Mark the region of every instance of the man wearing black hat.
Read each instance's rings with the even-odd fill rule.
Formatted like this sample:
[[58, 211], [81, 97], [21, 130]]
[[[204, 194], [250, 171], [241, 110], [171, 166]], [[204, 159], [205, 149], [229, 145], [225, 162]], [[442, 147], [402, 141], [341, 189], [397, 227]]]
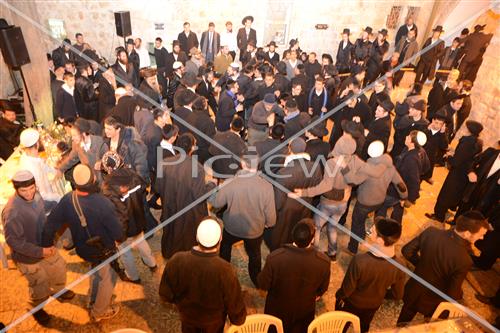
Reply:
[[389, 219], [382, 218], [375, 221], [371, 229], [370, 238], [373, 249], [368, 252], [355, 255], [350, 262], [341, 286], [336, 293], [336, 299], [335, 310], [349, 312], [359, 317], [361, 324], [361, 332], [368, 332], [373, 317], [388, 294], [395, 300], [400, 300], [403, 295], [405, 276], [403, 272], [385, 259], [390, 258], [404, 265], [401, 259], [396, 256], [395, 245], [401, 236], [402, 228], [399, 222]]
[[427, 39], [423, 45], [421, 52], [420, 59], [417, 65], [416, 69], [416, 73], [415, 82], [425, 83], [427, 79], [433, 80], [437, 62], [444, 51], [444, 41], [440, 37], [443, 32], [443, 28], [440, 24], [433, 29], [432, 36]]
[[456, 208], [460, 201], [468, 184], [468, 180], [473, 179], [469, 174], [471, 170], [475, 155], [482, 151], [482, 143], [478, 136], [483, 129], [482, 124], [476, 121], [470, 120], [465, 122], [466, 126], [465, 133], [460, 139], [454, 153], [448, 153], [448, 162], [450, 166], [449, 172], [439, 193], [434, 209], [434, 213], [426, 213], [425, 216], [429, 218], [444, 223], [448, 209], [452, 209]]
[[276, 51], [277, 46], [275, 41], [271, 41], [267, 46], [269, 51], [265, 52], [265, 60], [272, 64], [274, 67], [280, 61], [280, 57], [278, 53], [274, 51]]
[[217, 113], [215, 117], [215, 121], [216, 125], [218, 131], [225, 131], [229, 130], [231, 122], [235, 114], [239, 112], [243, 111], [243, 105], [239, 101], [239, 97], [237, 95], [239, 87], [238, 83], [232, 79], [228, 79], [226, 83], [227, 89], [221, 93], [219, 100], [219, 108]]
[[71, 50], [71, 41], [68, 39], [64, 39], [63, 43], [57, 48], [52, 51], [52, 59], [54, 64], [54, 68], [62, 67], [69, 61], [75, 61], [75, 56], [73, 52]]
[[433, 175], [434, 166], [440, 163], [443, 163], [443, 157], [448, 149], [449, 142], [446, 133], [446, 128], [445, 124], [446, 120], [446, 116], [442, 113], [439, 110], [433, 117], [431, 122], [425, 132], [427, 136], [427, 143], [423, 146], [426, 152], [430, 162], [430, 168], [428, 172], [422, 176], [423, 180], [433, 185], [432, 175]]
[[485, 26], [486, 25], [476, 25], [474, 28], [474, 32], [466, 37], [464, 41], [462, 50], [464, 54], [459, 67], [460, 74], [460, 78], [470, 80], [473, 84], [480, 66], [483, 60], [483, 56], [494, 34], [486, 34], [482, 32]]
[[397, 116], [394, 121], [394, 127], [395, 131], [394, 136], [394, 142], [393, 147], [391, 151], [391, 155], [394, 159], [400, 154], [403, 149], [405, 145], [405, 139], [409, 134], [411, 130], [415, 130], [424, 131], [428, 128], [429, 121], [422, 116], [425, 112], [426, 106], [425, 100], [420, 99], [418, 100], [411, 100], [410, 102], [408, 115], [402, 116]]
[[448, 103], [438, 110], [446, 119], [445, 126], [446, 124], [446, 132], [450, 143], [458, 129], [455, 125], [458, 111], [460, 110], [463, 104], [463, 96], [454, 91], [453, 90], [447, 98]]
[[[99, 193], [99, 189], [95, 182], [95, 175], [89, 166], [78, 164], [73, 171], [73, 178], [75, 182], [76, 190], [66, 194], [52, 211], [48, 218], [43, 230], [42, 239], [42, 246], [52, 246], [57, 231], [65, 224], [69, 226], [77, 254], [94, 268], [106, 261], [116, 250], [115, 242], [122, 241], [124, 236], [121, 224], [116, 214], [115, 208], [109, 199]], [[112, 299], [116, 278], [115, 272], [111, 267], [110, 263], [106, 263], [97, 271], [91, 275], [89, 294], [90, 316], [96, 322], [116, 316], [120, 309], [119, 305], [112, 304]]]
[[190, 23], [188, 22], [184, 22], [183, 27], [183, 31], [178, 34], [178, 36], [177, 40], [179, 41], [180, 49], [183, 52], [188, 56], [190, 51], [192, 47], [199, 48], [199, 44], [197, 36], [197, 34], [190, 30]]
[[133, 64], [134, 69], [138, 76], [139, 76], [140, 63], [140, 59], [138, 54], [135, 49], [134, 39], [130, 38], [126, 40], [126, 51], [128, 56], [129, 62]]
[[[405, 63], [405, 67], [413, 67], [415, 62], [415, 58], [408, 63], [407, 64], [407, 60], [412, 59], [415, 54], [419, 51], [418, 46], [418, 42], [416, 41], [416, 37], [417, 33], [416, 26], [414, 26], [414, 29], [410, 29], [405, 36], [401, 38], [395, 46], [395, 52], [399, 53], [397, 64], [398, 65]], [[405, 72], [399, 71], [394, 74], [394, 80], [393, 82], [396, 87], [399, 83], [403, 77], [404, 73]]]
[[362, 31], [362, 36], [355, 41], [354, 46], [354, 59], [355, 63], [362, 65], [366, 64], [366, 62], [370, 56], [371, 52], [372, 44], [370, 40], [370, 37], [372, 34], [373, 29], [368, 26]]
[[379, 77], [382, 72], [382, 65], [385, 54], [389, 51], [389, 43], [386, 41], [388, 33], [387, 29], [382, 29], [377, 33], [377, 38], [372, 44], [372, 48], [370, 52], [370, 55], [367, 60], [366, 65], [367, 69], [366, 78], [366, 83], [372, 83], [375, 79]]
[[273, 125], [276, 121], [276, 116], [282, 118], [284, 115], [283, 111], [280, 106], [276, 102], [275, 94], [267, 93], [262, 101], [256, 103], [253, 108], [248, 123], [248, 141], [249, 145], [253, 145], [257, 142], [267, 139], [269, 127]]
[[245, 16], [242, 21], [243, 27], [238, 30], [237, 37], [237, 44], [240, 51], [240, 56], [239, 61], [243, 61], [242, 57], [247, 49], [248, 42], [252, 40], [255, 46], [257, 43], [257, 39], [256, 30], [250, 27], [254, 20], [253, 16]]
[[374, 141], [379, 140], [383, 142], [387, 150], [390, 134], [392, 122], [391, 120], [390, 113], [394, 108], [394, 104], [388, 99], [378, 100], [377, 106], [375, 110], [375, 115], [374, 119], [367, 128], [368, 132], [365, 142], [363, 152], [365, 158], [367, 158], [367, 150], [369, 145]]
[[135, 70], [134, 65], [130, 60], [128, 56], [127, 52], [123, 47], [119, 47], [116, 51], [116, 61], [112, 68], [114, 73], [116, 77], [116, 81], [117, 87], [125, 87], [126, 83], [131, 83], [135, 88], [139, 88], [139, 73]]
[[[326, 121], [320, 121], [305, 132], [306, 139], [306, 148], [305, 152], [309, 154], [312, 161], [320, 160], [323, 166], [327, 159], [330, 152], [330, 146], [328, 142], [323, 141], [324, 136], [328, 135], [328, 130], [326, 126]], [[313, 116], [310, 123], [316, 122], [320, 118], [317, 116]]]
[[276, 250], [267, 257], [265, 266], [258, 277], [259, 288], [268, 291], [264, 312], [282, 319], [285, 332], [306, 332], [309, 324], [314, 318], [316, 301], [328, 290], [330, 275], [330, 261], [325, 255], [314, 249], [313, 245], [315, 232], [314, 225], [311, 219], [303, 219], [296, 224], [292, 231], [292, 237], [293, 243]]
[[[52, 295], [64, 289], [66, 282], [66, 263], [52, 244], [42, 245], [41, 237], [46, 218], [44, 203], [36, 188], [35, 180], [32, 173], [26, 170], [20, 170], [13, 175], [12, 182], [15, 193], [8, 201], [2, 212], [2, 218], [5, 240], [11, 251], [11, 257], [22, 275], [27, 279], [30, 297], [29, 302], [30, 306], [35, 307], [45, 301]], [[42, 325], [46, 325], [51, 317], [45, 310], [41, 309], [33, 314], [36, 321]], [[68, 300], [74, 297], [74, 293], [69, 290], [60, 296], [59, 300]]]
[[98, 121], [98, 95], [93, 83], [90, 77], [92, 74], [92, 69], [88, 63], [78, 65], [77, 69], [79, 74], [76, 78], [75, 83], [75, 102], [76, 106], [79, 111], [81, 117], [87, 119]]
[[350, 42], [349, 38], [350, 34], [350, 29], [344, 28], [342, 34], [342, 40], [339, 44], [338, 50], [336, 58], [336, 62], [335, 66], [336, 66], [339, 73], [341, 74], [350, 72], [350, 67], [352, 63], [354, 49], [354, 45]]

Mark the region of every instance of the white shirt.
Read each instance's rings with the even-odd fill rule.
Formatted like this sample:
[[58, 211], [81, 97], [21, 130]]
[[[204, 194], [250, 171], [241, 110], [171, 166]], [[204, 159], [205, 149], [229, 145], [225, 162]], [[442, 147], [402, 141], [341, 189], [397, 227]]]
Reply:
[[172, 144], [165, 140], [162, 140], [160, 143], [161, 148], [169, 151], [174, 155], [176, 154]]
[[[53, 180], [56, 173], [56, 170], [48, 165], [42, 158], [29, 156], [23, 153], [20, 158], [19, 169], [22, 170], [26, 170], [30, 171], [33, 175], [35, 180], [38, 191], [44, 200], [49, 201], [53, 201], [58, 202], [62, 197], [64, 193], [59, 193], [55, 184]], [[54, 183], [54, 187], [51, 185]]]
[[228, 46], [229, 50], [232, 51], [236, 51], [237, 49], [237, 41], [236, 34], [233, 32], [229, 32], [226, 30], [227, 31], [223, 32], [220, 34], [221, 46]]
[[137, 49], [137, 48], [135, 49], [137, 53], [139, 56], [139, 61], [140, 59], [139, 66], [140, 68], [149, 67], [150, 67], [151, 63], [150, 62], [150, 57], [149, 53], [146, 49], [141, 47], [142, 48]]
[[87, 143], [83, 141], [82, 141], [80, 145], [82, 149], [86, 152], [88, 152], [90, 150], [91, 146], [91, 141], [90, 139], [88, 143]]
[[127, 67], [120, 62], [118, 62], [119, 66], [125, 71], [123, 72], [127, 72]]
[[291, 161], [302, 158], [308, 161], [311, 159], [309, 154], [304, 152], [305, 153], [294, 154], [286, 156], [284, 163], [285, 168]]
[[498, 171], [500, 168], [500, 154], [498, 154], [496, 159], [491, 168], [487, 176], [487, 178], [488, 178]]

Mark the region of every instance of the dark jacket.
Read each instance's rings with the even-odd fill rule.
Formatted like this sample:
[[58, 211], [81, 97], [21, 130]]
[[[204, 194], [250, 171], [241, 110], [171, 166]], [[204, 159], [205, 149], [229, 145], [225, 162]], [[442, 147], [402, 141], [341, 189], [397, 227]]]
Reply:
[[136, 99], [132, 96], [125, 95], [120, 98], [117, 103], [113, 110], [113, 116], [120, 121], [120, 123], [126, 126], [134, 126], [134, 114], [138, 107], [136, 101]]
[[308, 92], [307, 107], [312, 109], [312, 116], [318, 116], [322, 117], [323, 113], [321, 109], [324, 107], [328, 110], [330, 110], [331, 104], [331, 100], [325, 87], [319, 96], [318, 96], [314, 87]]
[[371, 122], [368, 128], [369, 133], [367, 134], [363, 150], [365, 159], [367, 156], [367, 150], [369, 145], [374, 141], [379, 140], [383, 142], [386, 152], [388, 146], [391, 129], [391, 123], [392, 123], [390, 115], [387, 115], [386, 117], [375, 119]]
[[154, 123], [150, 123], [146, 128], [144, 135], [142, 139], [147, 148], [147, 155], [148, 167], [151, 172], [156, 172], [157, 158], [157, 151], [163, 138], [162, 130], [159, 126]]
[[[397, 45], [399, 41], [408, 35], [409, 30], [406, 24], [402, 25], [402, 27], [401, 25], [396, 34], [395, 40], [395, 44]], [[418, 29], [416, 25], [414, 23], [412, 27], [414, 30], [415, 28], [415, 37], [417, 37]]]
[[480, 32], [474, 32], [465, 38], [463, 49], [463, 51], [465, 54], [462, 61], [467, 62], [472, 62], [477, 61], [481, 59], [485, 51], [493, 36], [493, 34], [485, 34], [479, 31]]
[[90, 119], [98, 121], [98, 96], [94, 88], [93, 82], [87, 77], [79, 76], [75, 82], [75, 103], [80, 114], [83, 118]]
[[427, 128], [429, 123], [423, 116], [420, 120], [416, 121], [410, 116], [407, 115], [402, 117], [396, 117], [394, 121], [394, 126], [395, 130], [394, 137], [394, 143], [393, 147], [391, 151], [391, 156], [394, 158], [398, 156], [401, 152], [405, 146], [404, 142], [406, 137], [413, 130], [417, 130], [425, 132]]
[[196, 88], [196, 93], [201, 96], [206, 98], [208, 103], [214, 114], [217, 114], [218, 109], [218, 105], [216, 99], [214, 95], [214, 89], [211, 83], [207, 82], [204, 81], [206, 80], [202, 80], [198, 85]]
[[[118, 154], [122, 157], [125, 167], [131, 168], [147, 183], [149, 183], [149, 173], [147, 159], [147, 148], [142, 141], [137, 131], [132, 127], [123, 127], [120, 131], [120, 135], [117, 150]], [[109, 151], [110, 143], [110, 139], [105, 137], [104, 143], [100, 152], [99, 159], [101, 159], [105, 152]]]
[[[396, 168], [407, 187], [408, 195], [408, 200], [414, 204], [419, 197], [420, 185], [422, 175], [426, 173], [430, 166], [429, 160], [425, 152], [422, 148], [416, 148], [409, 151], [406, 149], [395, 159], [394, 163]], [[388, 194], [395, 198], [399, 197], [393, 184], [389, 189]]]
[[355, 41], [354, 46], [354, 55], [355, 61], [363, 61], [366, 65], [366, 62], [370, 56], [371, 54], [372, 48], [372, 44], [373, 43], [368, 40], [364, 41], [364, 40], [360, 38]]
[[159, 74], [166, 69], [168, 61], [169, 52], [163, 47], [160, 49], [155, 48], [154, 51], [154, 55], [156, 64]]
[[235, 105], [233, 97], [228, 94], [228, 90], [221, 93], [219, 100], [219, 109], [215, 117], [215, 123], [218, 131], [225, 131], [229, 130], [231, 122], [233, 118], [236, 113]]
[[193, 47], [199, 48], [199, 44], [197, 36], [195, 32], [191, 31], [190, 30], [189, 36], [186, 36], [185, 32], [183, 31], [178, 34], [178, 38], [177, 39], [179, 42], [181, 51], [185, 52], [186, 55], [189, 54], [190, 49]]
[[129, 192], [124, 195], [120, 191], [120, 186], [113, 184], [114, 180], [113, 181], [114, 176], [113, 173], [104, 177], [102, 188], [103, 193], [113, 204], [120, 222], [123, 229], [124, 240], [129, 237], [134, 237], [140, 234], [144, 231], [146, 224], [146, 220], [144, 208], [144, 198], [146, 194], [146, 189], [145, 184], [135, 172], [131, 169], [125, 167], [125, 171], [129, 178], [128, 188]]
[[314, 318], [315, 313], [316, 297], [323, 295], [328, 290], [330, 275], [330, 262], [327, 256], [315, 250], [312, 246], [308, 248], [299, 248], [292, 245], [287, 245], [272, 252], [267, 258], [264, 268], [258, 276], [258, 287], [268, 291], [264, 312], [277, 317], [283, 321], [284, 332], [306, 332], [309, 324]]
[[[443, 292], [453, 299], [458, 300], [462, 299], [463, 294], [462, 289], [462, 284], [468, 272], [472, 265], [472, 260], [468, 252], [470, 244], [453, 230], [439, 230], [433, 227], [429, 227], [402, 248], [402, 255], [415, 266], [415, 274]], [[432, 315], [436, 308], [443, 299], [429, 289], [413, 279], [410, 279], [405, 286], [404, 300], [405, 306], [409, 306], [413, 310], [418, 311], [428, 318]]]
[[42, 247], [54, 246], [54, 238], [57, 231], [65, 224], [69, 225], [73, 242], [76, 248], [76, 253], [83, 259], [88, 262], [94, 263], [99, 263], [104, 260], [102, 250], [95, 246], [91, 246], [86, 243], [89, 238], [89, 233], [93, 237], [99, 236], [105, 249], [112, 250], [116, 247], [115, 242], [123, 240], [124, 235], [122, 226], [116, 214], [115, 208], [110, 200], [103, 195], [98, 193], [77, 196], [87, 223], [87, 228], [83, 227], [72, 202], [72, 197], [73, 191], [65, 195], [51, 212], [44, 227], [42, 235]]
[[[213, 140], [217, 145], [213, 143], [210, 145], [209, 150], [211, 157], [218, 157], [213, 159], [211, 165], [214, 172], [220, 175], [224, 175], [227, 178], [236, 173], [240, 167], [240, 162], [233, 155], [240, 157], [246, 148], [246, 144], [240, 136], [230, 131], [226, 131], [222, 132], [218, 132], [214, 135]], [[230, 154], [226, 151], [221, 149], [220, 147], [225, 147], [233, 154]], [[236, 169], [231, 167], [232, 164], [237, 165]], [[224, 158], [220, 157], [224, 154]]]
[[209, 325], [213, 327], [219, 323], [222, 330], [227, 315], [232, 324], [241, 325], [245, 322], [246, 311], [240, 284], [233, 266], [219, 257], [218, 253], [203, 253], [192, 249], [191, 251], [179, 252], [168, 261], [161, 279], [159, 293], [162, 298], [168, 302], [176, 304], [182, 322], [201, 329]]
[[[215, 124], [213, 120], [209, 115], [208, 111], [193, 110], [189, 115], [187, 119], [188, 123], [193, 127], [197, 129], [197, 131], [192, 131], [192, 133], [196, 139], [196, 144], [198, 148], [195, 153], [198, 157], [199, 162], [202, 164], [210, 157], [209, 151], [210, 143], [207, 138], [213, 138], [216, 133]], [[200, 135], [200, 132], [204, 134], [204, 136]]]
[[304, 64], [305, 69], [305, 73], [309, 79], [308, 86], [308, 88], [312, 88], [314, 86], [315, 80], [315, 76], [317, 75], [321, 75], [322, 71], [322, 67], [321, 66], [317, 60], [316, 59], [314, 63], [311, 63], [307, 60]]
[[178, 75], [174, 73], [169, 80], [167, 96], [167, 107], [172, 108], [173, 108], [175, 113], [174, 97], [177, 90], [181, 84], [181, 79]]
[[280, 61], [280, 57], [278, 53], [275, 51], [273, 55], [271, 56], [269, 52], [270, 51], [266, 52], [265, 51], [264, 59], [270, 63], [274, 66]]
[[[192, 112], [193, 111], [189, 109], [185, 106], [181, 106], [175, 110], [176, 119], [175, 117], [174, 122], [179, 128], [179, 135], [186, 133], [190, 131], [188, 127], [184, 125], [186, 121], [187, 122], [188, 118]], [[184, 120], [184, 122], [181, 121]]]
[[458, 57], [460, 50], [459, 48], [452, 50], [451, 46], [449, 46], [445, 48], [443, 53], [439, 60], [440, 65], [440, 69], [450, 69], [455, 68], [457, 67], [459, 58]]
[[449, 143], [446, 134], [439, 131], [433, 134], [431, 130], [427, 129], [425, 132], [427, 139], [426, 145], [424, 147], [430, 162], [430, 166], [433, 167], [437, 162], [442, 160], [443, 156], [448, 148]]
[[[268, 139], [254, 143], [260, 159], [259, 164], [259, 169], [265, 174], [271, 177], [282, 167], [285, 159], [283, 155], [286, 155], [288, 148], [285, 146], [281, 146], [281, 148], [276, 148], [281, 145], [281, 141], [272, 138], [268, 138]], [[272, 151], [274, 151], [270, 154], [267, 154]]]
[[[237, 35], [237, 45], [239, 49], [244, 51], [248, 48], [247, 47], [249, 41], [253, 41], [257, 46], [257, 37], [256, 30], [252, 28], [250, 28], [249, 34], [247, 39], [246, 31], [244, 27], [243, 27], [238, 30]], [[240, 62], [241, 60], [241, 54], [240, 56]]]
[[99, 121], [101, 122], [108, 116], [115, 105], [116, 101], [113, 87], [103, 76], [99, 80], [99, 98], [98, 96], [99, 104]]
[[339, 73], [348, 73], [353, 59], [354, 46], [349, 40], [344, 49], [343, 44], [344, 46], [343, 41], [340, 41], [336, 57], [336, 64], [335, 64]]
[[[299, 112], [296, 116], [292, 118], [285, 121], [285, 126], [284, 139], [287, 140], [307, 126], [309, 123], [311, 118], [309, 114], [305, 112]], [[305, 138], [305, 134], [304, 132], [301, 136], [301, 137]]]
[[135, 69], [133, 63], [129, 62], [126, 66], [126, 71], [122, 68], [118, 61], [113, 65], [112, 64], [112, 69], [116, 77], [116, 81], [117, 87], [124, 87], [128, 83], [132, 84], [135, 88], [139, 88], [139, 73]]
[[7, 160], [14, 150], [19, 144], [20, 136], [21, 133], [25, 127], [21, 123], [17, 122], [11, 122], [0, 116], [0, 158]]
[[76, 119], [79, 115], [75, 102], [74, 94], [73, 96], [65, 90], [63, 85], [57, 92], [56, 102], [56, 106], [55, 110], [57, 118], [67, 119], [71, 118]]
[[52, 51], [52, 59], [54, 64], [54, 68], [63, 67], [64, 67], [67, 62], [71, 61], [75, 62], [75, 56], [73, 52], [71, 50], [67, 53], [65, 53], [64, 48], [64, 46], [60, 46]]

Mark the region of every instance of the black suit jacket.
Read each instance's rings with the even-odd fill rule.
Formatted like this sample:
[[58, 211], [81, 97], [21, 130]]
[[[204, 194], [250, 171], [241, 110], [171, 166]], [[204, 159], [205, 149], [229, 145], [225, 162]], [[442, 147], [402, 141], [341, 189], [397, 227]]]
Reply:
[[126, 83], [130, 83], [136, 88], [140, 87], [139, 86], [139, 80], [138, 73], [134, 70], [134, 65], [130, 62], [126, 65], [127, 70], [125, 72], [118, 62], [116, 62], [112, 67], [113, 73], [114, 71], [115, 76], [119, 77], [121, 80], [116, 79], [117, 88], [118, 87], [123, 87], [126, 85], [122, 82], [125, 81]]
[[203, 79], [198, 85], [196, 89], [197, 94], [206, 98], [208, 102], [208, 104], [214, 113], [215, 114], [217, 113], [218, 107], [217, 102], [214, 95], [214, 90], [211, 84], [209, 83], [207, 84]]
[[56, 107], [55, 109], [57, 118], [67, 119], [71, 118], [75, 119], [78, 117], [78, 113], [75, 102], [74, 97], [61, 87], [57, 92], [56, 101]]
[[105, 78], [101, 76], [99, 80], [99, 98], [98, 96], [99, 104], [99, 121], [103, 121], [109, 114], [115, 105], [116, 101], [113, 87]]
[[345, 48], [343, 48], [343, 42], [342, 40], [339, 44], [338, 50], [336, 58], [336, 64], [337, 70], [341, 73], [345, 73], [349, 72], [349, 69], [352, 63], [354, 48], [354, 46], [349, 40]]
[[64, 52], [64, 48], [62, 46], [53, 50], [52, 55], [53, 62], [54, 64], [54, 68], [57, 68], [63, 66], [68, 62], [71, 61], [75, 62], [75, 56], [73, 52], [71, 51], [68, 52], [68, 58]]
[[[175, 111], [175, 115], [183, 120], [187, 122], [189, 117], [192, 112], [192, 111], [185, 107], [186, 106], [181, 106], [180, 108], [176, 108]], [[174, 123], [179, 127], [179, 135], [189, 132], [189, 130], [187, 126], [183, 123], [177, 119], [174, 119]]]
[[256, 30], [252, 28], [250, 28], [249, 34], [247, 39], [246, 31], [244, 27], [243, 27], [238, 30], [237, 37], [237, 45], [239, 49], [245, 51], [247, 48], [248, 43], [251, 39], [256, 45], [257, 43], [257, 39]]
[[280, 61], [280, 57], [278, 53], [276, 52], [275, 51], [272, 57], [271, 57], [269, 52], [266, 52], [264, 56], [265, 61], [266, 60], [274, 66]]
[[190, 31], [189, 36], [190, 37], [186, 37], [186, 35], [183, 31], [178, 34], [178, 42], [179, 40], [181, 50], [187, 54], [189, 54], [189, 50], [193, 47], [199, 48], [199, 44], [197, 36], [193, 31]]

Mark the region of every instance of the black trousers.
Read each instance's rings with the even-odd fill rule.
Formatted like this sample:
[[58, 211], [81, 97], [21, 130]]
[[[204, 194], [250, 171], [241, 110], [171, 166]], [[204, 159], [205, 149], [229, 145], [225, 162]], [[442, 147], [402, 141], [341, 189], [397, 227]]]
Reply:
[[415, 83], [419, 82], [423, 84], [428, 78], [432, 79], [431, 75], [432, 66], [433, 64], [426, 63], [421, 61], [420, 60], [416, 68], [416, 72]]
[[[335, 311], [343, 311], [351, 313], [359, 317], [360, 321], [361, 331], [363, 333], [369, 331], [370, 324], [375, 314], [378, 309], [378, 307], [374, 309], [361, 309], [357, 307], [352, 304], [348, 300], [336, 301]], [[346, 331], [344, 328], [344, 332]]]
[[261, 251], [262, 235], [254, 239], [250, 239], [242, 238], [232, 235], [225, 230], [224, 229], [220, 249], [220, 256], [225, 260], [230, 263], [231, 261], [231, 256], [232, 248], [233, 244], [242, 240], [244, 243], [244, 247], [246, 252], [249, 257], [248, 267], [249, 275], [251, 279], [255, 286], [257, 286], [257, 276], [261, 270]]

